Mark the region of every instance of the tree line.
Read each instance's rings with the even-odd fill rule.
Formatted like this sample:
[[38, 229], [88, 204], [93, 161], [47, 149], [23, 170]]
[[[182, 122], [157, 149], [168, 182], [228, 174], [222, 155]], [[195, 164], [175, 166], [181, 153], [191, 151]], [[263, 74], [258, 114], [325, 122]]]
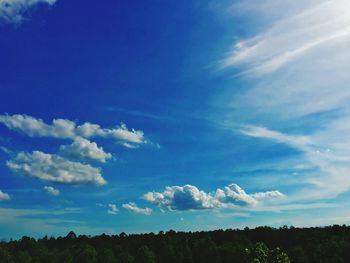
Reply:
[[104, 234], [94, 237], [83, 235], [77, 236], [73, 231], [64, 237], [45, 237], [38, 239], [23, 236], [20, 240], [0, 241], [0, 263], [32, 263], [50, 262], [81, 263], [181, 263], [296, 263], [343, 263], [350, 262], [350, 227], [346, 226], [333, 225], [328, 227], [298, 228], [285, 226], [281, 228], [259, 227], [252, 229], [246, 228], [242, 230], [236, 229], [195, 232], [176, 232], [172, 230], [165, 232], [142, 234], [130, 234], [108, 235]]

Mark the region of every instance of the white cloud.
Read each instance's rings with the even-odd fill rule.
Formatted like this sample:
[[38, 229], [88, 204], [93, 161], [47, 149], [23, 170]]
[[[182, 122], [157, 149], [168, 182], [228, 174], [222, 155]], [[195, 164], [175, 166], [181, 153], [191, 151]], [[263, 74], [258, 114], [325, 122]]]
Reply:
[[[289, 196], [289, 200], [294, 199], [308, 199], [331, 198], [350, 189], [350, 179], [348, 175], [350, 173], [350, 169], [348, 164], [350, 160], [350, 153], [347, 148], [348, 144], [341, 143], [339, 146], [337, 141], [332, 139], [331, 143], [326, 144], [328, 140], [323, 132], [306, 137], [302, 136], [293, 136], [285, 134], [262, 127], [249, 126], [249, 130], [242, 130], [243, 134], [254, 137], [268, 139], [287, 144], [301, 151], [303, 155], [303, 162], [313, 168], [316, 172], [309, 174], [301, 181], [298, 183], [303, 183], [307, 185], [299, 189], [295, 196]], [[269, 195], [274, 194], [272, 191]]]
[[54, 188], [55, 187], [49, 186], [44, 186], [44, 187], [43, 189], [49, 194], [53, 196], [57, 196], [61, 193], [60, 192], [59, 190]]
[[[347, 0], [321, 1], [308, 1], [307, 5], [304, 1], [283, 1], [282, 8], [279, 0], [268, 0], [268, 6], [274, 6], [280, 15], [270, 22], [265, 24], [254, 24], [262, 16], [269, 16], [263, 13], [271, 10], [262, 6], [245, 17], [261, 31], [247, 39], [241, 39], [237, 36], [235, 46], [224, 60], [223, 65], [227, 67], [235, 67], [243, 78], [250, 80], [249, 85], [241, 94], [230, 95], [225, 93], [223, 97], [229, 100], [228, 104], [245, 111], [249, 118], [250, 112], [256, 114], [267, 115], [273, 120], [285, 121], [289, 119], [301, 117], [310, 114], [341, 109], [349, 113], [349, 106], [350, 92], [347, 84], [349, 80], [347, 69], [350, 65], [350, 56], [348, 49], [350, 42], [350, 5]], [[240, 5], [253, 6], [263, 1], [250, 0], [240, 1]], [[236, 7], [238, 13], [242, 14], [240, 7]], [[279, 12], [283, 7], [286, 12]], [[233, 94], [232, 89], [227, 92]]]
[[152, 209], [148, 208], [139, 208], [135, 203], [131, 202], [130, 202], [126, 204], [121, 205], [123, 206], [122, 207], [132, 212], [137, 214], [150, 215], [152, 213]]
[[250, 195], [256, 200], [261, 201], [268, 200], [281, 197], [285, 196], [280, 192], [278, 191], [269, 191], [267, 192], [263, 192], [257, 193]]
[[215, 193], [207, 193], [198, 189], [197, 187], [191, 185], [166, 187], [164, 192], [149, 192], [144, 195], [144, 199], [149, 202], [158, 205], [161, 209], [173, 211], [174, 210], [196, 210], [203, 209], [226, 208], [232, 208], [240, 206], [256, 206], [261, 201], [268, 201], [277, 198], [283, 197], [284, 195], [278, 191], [263, 192], [252, 194], [248, 194], [236, 184], [231, 184], [222, 189], [217, 189]]
[[295, 147], [298, 148], [304, 148], [309, 144], [311, 143], [311, 139], [309, 137], [305, 136], [299, 136], [287, 135], [280, 132], [271, 130], [264, 127], [259, 126], [245, 125], [241, 130], [242, 133], [248, 136], [259, 138], [262, 138], [271, 139], [281, 143], [285, 143]]
[[5, 193], [0, 190], [0, 201], [6, 201], [11, 200], [10, 196], [6, 193]]
[[[236, 40], [233, 47], [220, 66], [227, 68], [234, 68], [243, 84], [242, 93], [227, 89], [218, 99], [220, 106], [225, 105], [229, 109], [223, 121], [226, 126], [237, 127], [239, 119], [242, 123], [257, 123], [259, 126], [246, 126], [240, 131], [245, 135], [257, 138], [263, 138], [287, 144], [301, 152], [293, 156], [288, 155], [285, 162], [280, 160], [280, 165], [288, 168], [291, 160], [310, 168], [301, 175], [295, 189], [289, 188], [294, 196], [289, 195], [288, 201], [292, 198], [305, 200], [331, 198], [350, 190], [350, 165], [349, 134], [350, 124], [350, 92], [348, 85], [350, 78], [347, 70], [350, 66], [350, 56], [348, 49], [350, 42], [350, 2], [345, 0], [303, 0], [290, 1], [268, 0], [264, 1], [254, 0], [236, 1], [228, 10], [242, 21], [249, 21], [246, 30], [250, 37], [243, 38], [239, 35], [231, 36]], [[232, 118], [238, 116], [236, 124], [232, 124]], [[265, 128], [274, 127], [282, 132]]]
[[101, 128], [98, 124], [92, 124], [88, 122], [76, 127], [76, 135], [88, 138], [93, 137], [99, 137], [116, 139], [120, 144], [125, 145], [131, 145], [135, 147], [139, 144], [145, 143], [144, 133], [141, 131], [133, 130], [135, 129], [129, 130], [123, 122], [118, 127], [110, 129]]
[[230, 56], [222, 63], [226, 67], [236, 65], [247, 65], [247, 73], [261, 75], [271, 73], [277, 70], [308, 52], [326, 45], [331, 45], [338, 40], [350, 40], [350, 19], [349, 2], [346, 0], [337, 0], [335, 1], [319, 1], [319, 3], [286, 18], [280, 20], [265, 32], [250, 39], [238, 41]]
[[69, 145], [64, 145], [60, 146], [60, 150], [59, 151], [60, 155], [64, 156], [70, 159], [83, 160], [93, 160], [105, 163], [107, 159], [109, 159], [113, 156], [109, 153], [106, 153], [103, 149], [102, 147], [98, 147], [96, 143], [80, 137], [76, 137], [73, 143]]
[[115, 204], [108, 204], [108, 208], [107, 213], [109, 214], [113, 214], [113, 215], [117, 214], [119, 210], [118, 209]]
[[20, 23], [24, 20], [23, 15], [29, 9], [37, 5], [42, 4], [52, 5], [57, 1], [55, 0], [0, 0], [0, 20], [3, 20], [8, 23]]
[[255, 206], [258, 202], [252, 195], [248, 195], [242, 188], [235, 184], [229, 184], [231, 185], [225, 187], [224, 190], [221, 189], [217, 189], [215, 196], [217, 200], [219, 200], [222, 205], [223, 203], [223, 206], [226, 206], [226, 204], [230, 204], [243, 206], [250, 205]]
[[147, 143], [146, 142], [143, 131], [131, 129], [130, 131], [124, 123], [122, 123], [117, 127], [110, 129], [103, 128], [98, 125], [86, 122], [78, 126], [75, 122], [65, 119], [53, 119], [52, 124], [46, 124], [42, 119], [38, 119], [27, 115], [16, 114], [14, 115], [0, 115], [0, 123], [2, 123], [8, 128], [22, 133], [32, 137], [49, 137], [67, 139], [74, 139], [78, 137], [88, 138], [95, 137], [109, 138], [114, 139], [120, 144], [130, 148], [134, 148], [141, 144]]
[[33, 177], [46, 181], [47, 181], [65, 184], [86, 184], [103, 185], [107, 183], [102, 176], [100, 170], [89, 165], [78, 162], [73, 162], [59, 156], [45, 153], [38, 151], [34, 151], [31, 153], [19, 152], [13, 159], [9, 160], [6, 164], [9, 169], [15, 173]]
[[211, 195], [199, 190], [197, 187], [190, 185], [186, 185], [184, 186], [176, 186], [166, 187], [164, 192], [149, 192], [144, 195], [144, 199], [149, 202], [153, 203], [159, 206], [164, 209], [171, 210], [180, 210], [203, 209], [211, 208], [215, 207], [214, 199]]
[[0, 123], [2, 123], [8, 128], [25, 134], [31, 137], [42, 137], [65, 138], [74, 138], [75, 134], [75, 123], [71, 121], [64, 119], [54, 119], [50, 125], [45, 123], [42, 119], [37, 119], [27, 115], [16, 114], [11, 116], [9, 115], [0, 115]]

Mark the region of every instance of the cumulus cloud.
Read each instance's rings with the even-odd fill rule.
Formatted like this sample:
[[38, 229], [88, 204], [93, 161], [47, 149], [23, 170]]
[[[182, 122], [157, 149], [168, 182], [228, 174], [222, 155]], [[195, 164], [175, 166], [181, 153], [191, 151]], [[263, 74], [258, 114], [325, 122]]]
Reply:
[[96, 137], [113, 138], [119, 140], [121, 144], [127, 144], [131, 145], [145, 143], [144, 137], [144, 133], [141, 131], [133, 130], [135, 129], [129, 130], [123, 122], [118, 127], [110, 129], [101, 128], [98, 124], [92, 124], [88, 122], [76, 127], [76, 131], [77, 135], [88, 138], [92, 137]]
[[23, 15], [31, 8], [35, 6], [41, 4], [52, 5], [57, 1], [55, 0], [0, 0], [0, 20], [2, 20], [8, 23], [21, 23], [23, 20]]
[[4, 192], [0, 190], [0, 201], [6, 201], [11, 200], [10, 196], [6, 193], [4, 193]]
[[3, 123], [8, 129], [17, 131], [27, 135], [31, 137], [42, 137], [65, 138], [74, 138], [75, 134], [75, 123], [71, 121], [64, 119], [54, 119], [51, 124], [47, 124], [41, 119], [37, 119], [27, 115], [16, 114], [11, 116], [9, 115], [0, 115], [0, 123]]
[[198, 189], [197, 187], [191, 185], [166, 187], [163, 192], [149, 192], [145, 194], [143, 198], [149, 202], [158, 205], [161, 209], [173, 211], [176, 210], [196, 210], [203, 209], [226, 208], [231, 208], [239, 206], [255, 206], [262, 201], [268, 201], [275, 198], [283, 197], [284, 195], [278, 191], [256, 193], [254, 194], [247, 194], [242, 188], [235, 184], [231, 184], [222, 189], [217, 189], [215, 193], [207, 193]]
[[165, 191], [161, 192], [149, 192], [144, 195], [144, 199], [149, 202], [153, 203], [159, 206], [164, 209], [171, 210], [181, 210], [202, 209], [213, 208], [217, 206], [215, 203], [216, 200], [211, 195], [199, 190], [197, 187], [190, 185], [186, 185], [184, 186], [169, 186], [165, 188]]
[[135, 203], [131, 202], [130, 202], [126, 204], [121, 205], [123, 206], [122, 207], [132, 212], [137, 214], [150, 215], [152, 213], [152, 209], [148, 208], [139, 208]]
[[0, 115], [0, 123], [2, 123], [8, 128], [22, 133], [32, 137], [48, 137], [66, 139], [74, 139], [78, 137], [86, 138], [86, 139], [94, 137], [110, 138], [115, 140], [120, 144], [130, 148], [134, 148], [141, 144], [147, 143], [146, 142], [143, 131], [133, 129], [129, 130], [123, 122], [119, 126], [110, 129], [101, 127], [100, 125], [87, 122], [80, 125], [70, 120], [64, 119], [53, 119], [52, 123], [50, 124], [45, 123], [42, 119], [38, 119], [27, 115], [16, 114], [14, 115]]
[[70, 159], [83, 160], [91, 160], [98, 161], [103, 163], [107, 162], [105, 161], [113, 156], [109, 153], [106, 153], [103, 149], [102, 147], [98, 147], [96, 143], [80, 137], [76, 137], [73, 143], [69, 145], [61, 145], [59, 151], [60, 155], [64, 156]]
[[20, 152], [12, 159], [6, 162], [7, 167], [13, 172], [22, 175], [34, 177], [42, 180], [47, 181], [65, 184], [84, 184], [103, 185], [107, 183], [101, 174], [100, 170], [89, 165], [71, 161], [57, 155], [44, 153], [39, 151], [34, 151], [31, 153]]
[[113, 215], [117, 214], [119, 210], [118, 209], [115, 204], [108, 204], [108, 208], [107, 213], [109, 214], [113, 214]]
[[54, 188], [55, 187], [49, 186], [44, 186], [44, 187], [43, 189], [49, 194], [53, 196], [57, 196], [61, 193], [60, 192], [59, 190]]

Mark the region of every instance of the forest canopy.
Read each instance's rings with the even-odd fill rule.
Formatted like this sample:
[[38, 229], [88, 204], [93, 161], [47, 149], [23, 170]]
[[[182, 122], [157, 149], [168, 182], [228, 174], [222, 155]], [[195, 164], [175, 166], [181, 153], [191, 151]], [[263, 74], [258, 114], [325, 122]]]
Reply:
[[46, 237], [36, 239], [24, 236], [19, 240], [1, 241], [0, 246], [0, 263], [21, 262], [62, 262], [107, 263], [111, 262], [124, 263], [203, 263], [207, 262], [214, 263], [287, 263], [291, 262], [302, 263], [335, 263], [350, 262], [350, 227], [346, 226], [333, 225], [328, 227], [302, 228], [289, 227], [285, 226], [281, 228], [259, 227], [252, 229], [246, 228], [242, 230], [235, 229], [195, 232], [176, 232], [172, 230], [165, 232], [142, 234], [134, 234], [128, 235], [124, 233], [112, 236], [104, 234], [97, 236], [76, 235], [72, 230], [64, 237]]

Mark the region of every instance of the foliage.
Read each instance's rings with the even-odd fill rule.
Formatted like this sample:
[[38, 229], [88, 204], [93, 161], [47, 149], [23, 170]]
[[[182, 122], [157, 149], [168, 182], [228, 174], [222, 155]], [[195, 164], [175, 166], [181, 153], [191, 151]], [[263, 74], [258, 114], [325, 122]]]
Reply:
[[170, 263], [298, 263], [341, 263], [350, 262], [350, 227], [334, 225], [329, 227], [319, 228], [304, 228], [284, 227], [277, 229], [269, 227], [260, 227], [253, 229], [246, 228], [242, 230], [219, 230], [207, 232], [176, 232], [172, 230], [167, 232], [160, 231], [158, 235], [152, 233], [148, 234], [130, 235], [123, 233], [119, 235], [109, 236], [104, 234], [94, 237], [78, 236], [72, 231], [66, 237], [51, 238], [45, 237], [37, 240], [25, 236], [21, 239], [7, 242], [0, 242], [0, 263], [29, 262], [42, 263], [59, 262], [76, 263], [82, 262], [91, 263]]

